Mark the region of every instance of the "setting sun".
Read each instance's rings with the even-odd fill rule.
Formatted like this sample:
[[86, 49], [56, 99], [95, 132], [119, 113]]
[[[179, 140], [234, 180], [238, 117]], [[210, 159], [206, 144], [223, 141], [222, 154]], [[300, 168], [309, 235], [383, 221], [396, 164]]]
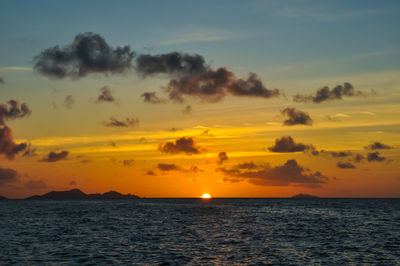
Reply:
[[202, 199], [210, 199], [211, 198], [210, 194], [203, 194], [202, 197]]

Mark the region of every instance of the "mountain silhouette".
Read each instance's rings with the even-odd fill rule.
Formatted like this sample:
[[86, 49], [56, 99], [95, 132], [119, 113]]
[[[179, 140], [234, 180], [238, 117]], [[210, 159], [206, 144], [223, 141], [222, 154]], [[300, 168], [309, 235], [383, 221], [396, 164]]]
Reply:
[[26, 198], [28, 200], [79, 200], [102, 199], [137, 199], [141, 197], [135, 195], [129, 194], [122, 194], [118, 192], [114, 191], [110, 191], [102, 194], [98, 193], [92, 194], [87, 194], [78, 189], [73, 189], [68, 191], [51, 191], [45, 194], [41, 195], [36, 195]]
[[8, 198], [1, 196], [0, 195], [0, 200], [6, 200]]

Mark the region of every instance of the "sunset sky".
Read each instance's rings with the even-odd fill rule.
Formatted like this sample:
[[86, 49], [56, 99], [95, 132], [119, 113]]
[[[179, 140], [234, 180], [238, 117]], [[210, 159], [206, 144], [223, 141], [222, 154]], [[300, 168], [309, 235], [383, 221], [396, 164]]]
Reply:
[[0, 6], [0, 195], [11, 198], [21, 198], [50, 191], [78, 188], [87, 193], [104, 192], [111, 190], [147, 197], [198, 197], [205, 193], [215, 197], [286, 197], [301, 193], [327, 197], [400, 197], [400, 1], [394, 1], [70, 1], [5, 1]]

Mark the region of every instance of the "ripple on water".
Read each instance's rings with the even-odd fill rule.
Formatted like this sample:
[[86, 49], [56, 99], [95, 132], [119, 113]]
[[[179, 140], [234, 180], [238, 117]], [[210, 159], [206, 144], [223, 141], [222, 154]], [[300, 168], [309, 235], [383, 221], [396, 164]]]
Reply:
[[172, 264], [287, 264], [381, 264], [395, 265], [400, 259], [400, 200], [380, 199], [324, 199], [302, 200], [274, 199], [214, 199], [206, 202], [196, 199], [142, 199], [140, 200], [102, 201], [10, 201], [0, 202], [0, 264], [130, 264], [134, 263], [167, 265]]

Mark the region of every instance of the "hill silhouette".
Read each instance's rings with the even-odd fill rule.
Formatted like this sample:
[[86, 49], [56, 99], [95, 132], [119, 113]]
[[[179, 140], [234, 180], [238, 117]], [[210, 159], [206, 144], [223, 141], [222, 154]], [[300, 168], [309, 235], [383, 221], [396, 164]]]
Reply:
[[0, 200], [6, 200], [8, 198], [1, 196], [0, 195]]
[[110, 191], [102, 194], [98, 193], [92, 194], [87, 194], [78, 189], [74, 189], [67, 191], [51, 191], [45, 194], [41, 195], [36, 195], [26, 198], [26, 200], [82, 200], [105, 199], [139, 199], [140, 197], [135, 195], [129, 194], [122, 194], [118, 192], [114, 191]]
[[298, 194], [290, 198], [295, 199], [306, 199], [319, 198], [319, 197], [307, 194]]

